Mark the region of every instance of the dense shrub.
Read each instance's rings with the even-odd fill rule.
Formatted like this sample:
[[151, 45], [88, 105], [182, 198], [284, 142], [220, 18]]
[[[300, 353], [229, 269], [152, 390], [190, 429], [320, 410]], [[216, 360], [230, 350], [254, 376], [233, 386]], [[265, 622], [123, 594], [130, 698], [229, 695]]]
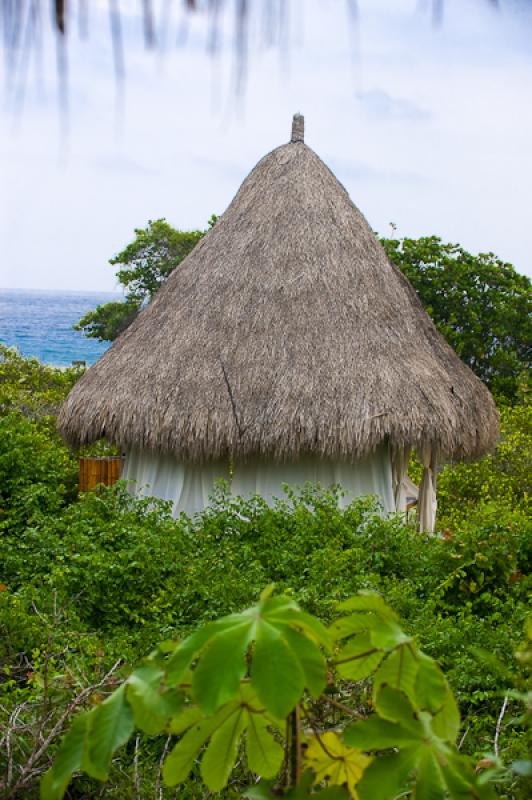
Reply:
[[[442, 538], [418, 533], [399, 518], [382, 520], [370, 499], [358, 500], [343, 512], [338, 509], [334, 492], [298, 492], [271, 508], [258, 498], [244, 504], [219, 490], [211, 507], [194, 519], [172, 520], [166, 503], [132, 499], [122, 486], [76, 497], [76, 460], [56, 436], [53, 413], [76, 376], [24, 361], [9, 351], [0, 358], [0, 702], [8, 719], [18, 718], [21, 732], [14, 753], [21, 763], [81, 693], [98, 701], [100, 680], [119, 660], [131, 665], [161, 639], [183, 636], [200, 623], [251, 604], [263, 587], [272, 582], [325, 621], [330, 620], [337, 602], [365, 588], [379, 590], [405, 620], [405, 626], [425, 650], [442, 664], [458, 697], [463, 715], [464, 751], [478, 756], [491, 749], [504, 696], [511, 683], [507, 673], [523, 631], [530, 571], [532, 533], [528, 508], [528, 450], [530, 446], [530, 407], [524, 402], [502, 412], [503, 438], [495, 454], [475, 464], [446, 467], [438, 478]], [[137, 782], [146, 796], [154, 795], [153, 774], [165, 744], [140, 742], [136, 755], [129, 749], [118, 763], [106, 797], [131, 798], [131, 773], [137, 763]], [[508, 723], [518, 712], [512, 697], [500, 735], [501, 756], [511, 760], [525, 753], [524, 730]], [[55, 739], [38, 764], [44, 768], [53, 751]], [[519, 797], [517, 790], [502, 786], [502, 797]], [[193, 783], [179, 797], [199, 797]], [[86, 798], [98, 793], [87, 778]], [[24, 797], [37, 790], [26, 787]]]

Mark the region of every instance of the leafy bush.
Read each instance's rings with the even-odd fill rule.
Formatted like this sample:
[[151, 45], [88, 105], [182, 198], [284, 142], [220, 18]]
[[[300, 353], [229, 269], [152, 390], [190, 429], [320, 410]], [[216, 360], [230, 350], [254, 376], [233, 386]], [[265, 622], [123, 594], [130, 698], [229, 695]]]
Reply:
[[[181, 642], [164, 642], [106, 700], [75, 720], [41, 786], [41, 800], [61, 800], [74, 773], [81, 771], [103, 782], [108, 779], [114, 753], [139, 730], [149, 736], [164, 735], [178, 740], [164, 759], [163, 778], [168, 787], [185, 783], [201, 754], [200, 779], [212, 793], [224, 790], [238, 761], [243, 758], [254, 784], [242, 794], [247, 798], [306, 797], [322, 793], [323, 797], [390, 800], [404, 794], [433, 798], [494, 797], [493, 791], [486, 778], [456, 746], [461, 720], [450, 687], [435, 661], [421, 651], [399, 626], [397, 617], [377, 593], [362, 593], [339, 605], [343, 614], [327, 628], [315, 617], [303, 611], [291, 597], [272, 596], [271, 588], [262, 593], [259, 602], [241, 613], [234, 613], [203, 626]], [[371, 678], [371, 713], [357, 704], [356, 684]], [[347, 683], [348, 704], [334, 699]], [[338, 707], [343, 713], [342, 721], [333, 721], [330, 712]]]
[[504, 407], [501, 411], [501, 437], [495, 452], [474, 463], [457, 464], [445, 467], [438, 477], [438, 508], [440, 528], [452, 525], [455, 520], [463, 521], [474, 511], [474, 507], [480, 503], [496, 503], [510, 509], [517, 506], [527, 509], [532, 491], [532, 472], [530, 468], [530, 454], [532, 450], [532, 406], [526, 395], [521, 402], [512, 407]]

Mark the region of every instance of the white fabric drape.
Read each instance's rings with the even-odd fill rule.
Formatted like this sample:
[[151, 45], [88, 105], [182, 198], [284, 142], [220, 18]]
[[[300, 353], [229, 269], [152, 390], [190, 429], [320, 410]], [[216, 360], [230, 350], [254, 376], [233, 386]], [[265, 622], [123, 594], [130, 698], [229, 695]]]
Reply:
[[199, 465], [180, 462], [172, 456], [134, 449], [127, 453], [121, 477], [130, 482], [130, 490], [139, 497], [155, 497], [173, 502], [173, 516], [178, 516], [182, 511], [191, 516], [201, 511], [208, 505], [216, 481], [222, 479], [229, 480], [229, 468], [226, 462], [213, 462]]
[[[352, 464], [345, 461], [322, 460], [310, 457], [300, 459], [296, 462], [276, 463], [256, 459], [235, 463], [231, 483], [231, 492], [246, 499], [256, 494], [260, 495], [270, 504], [275, 497], [284, 498], [283, 484], [301, 486], [308, 482], [327, 488], [338, 483], [348, 494], [340, 499], [340, 506], [345, 507], [357, 496], [374, 495], [383, 507], [385, 513], [395, 512], [395, 503], [393, 490], [391, 457], [387, 445], [383, 445], [371, 455]], [[229, 471], [227, 463], [215, 462], [199, 465], [185, 464], [170, 456], [133, 449], [127, 455], [121, 478], [130, 482], [130, 491], [141, 496], [151, 496], [173, 501], [174, 517], [183, 512], [192, 515], [204, 509], [208, 504], [216, 481], [220, 479], [229, 480]]]
[[428, 446], [421, 449], [419, 453], [423, 467], [422, 479], [420, 484], [417, 511], [419, 529], [430, 533], [434, 532], [437, 507], [436, 484], [436, 456], [433, 450]]
[[381, 446], [376, 452], [365, 458], [352, 463], [311, 457], [302, 458], [295, 462], [279, 463], [268, 462], [257, 459], [235, 464], [233, 474], [231, 488], [233, 493], [247, 499], [255, 494], [259, 495], [270, 503], [275, 497], [284, 498], [283, 484], [294, 486], [301, 486], [308, 482], [314, 484], [318, 483], [325, 489], [337, 483], [348, 493], [339, 500], [340, 507], [347, 507], [356, 496], [375, 495], [386, 513], [394, 512], [395, 506], [392, 485], [392, 475], [390, 454], [387, 446]]
[[410, 447], [393, 449], [391, 454], [392, 472], [395, 511], [405, 513], [407, 509], [407, 499], [412, 496], [417, 497], [417, 487], [415, 496], [412, 492], [413, 483], [408, 477], [407, 473], [411, 451]]

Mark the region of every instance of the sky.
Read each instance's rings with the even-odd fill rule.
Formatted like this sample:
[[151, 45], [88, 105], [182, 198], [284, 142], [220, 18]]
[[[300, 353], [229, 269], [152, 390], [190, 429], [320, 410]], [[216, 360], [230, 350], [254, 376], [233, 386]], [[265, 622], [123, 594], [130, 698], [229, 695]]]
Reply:
[[438, 235], [473, 252], [492, 251], [522, 272], [532, 276], [531, 187], [532, 181], [532, 1], [500, 0], [498, 12], [488, 0], [445, 0], [442, 24], [434, 25], [431, 0], [359, 0], [356, 18], [345, 0], [285, 0], [285, 20], [280, 41], [268, 43], [264, 14], [256, 13], [250, 18], [246, 67], [240, 73], [235, 64], [235, 31], [230, 0], [220, 23], [218, 51], [209, 52], [209, 20], [203, 12], [184, 19], [180, 3], [155, 2], [158, 49], [147, 51], [143, 44], [140, 0], [121, 0], [125, 56], [125, 79], [116, 82], [106, 0], [90, 2], [89, 37], [82, 41], [73, 30], [67, 41], [68, 79], [66, 110], [60, 106], [54, 38], [44, 18], [42, 51], [31, 51], [25, 75], [23, 59], [14, 72], [1, 61], [0, 114], [0, 287], [106, 291], [117, 289], [114, 269], [107, 261], [133, 238], [134, 229], [162, 216], [179, 229], [205, 228], [212, 213], [222, 214], [253, 165], [268, 151], [289, 140], [293, 113], [305, 114], [305, 140], [331, 168], [376, 232], [401, 236]]

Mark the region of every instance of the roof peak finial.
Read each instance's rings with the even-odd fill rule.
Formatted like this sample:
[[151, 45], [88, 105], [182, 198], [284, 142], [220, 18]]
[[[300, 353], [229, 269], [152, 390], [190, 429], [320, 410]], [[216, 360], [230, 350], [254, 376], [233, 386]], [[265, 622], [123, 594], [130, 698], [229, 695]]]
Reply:
[[301, 113], [297, 113], [293, 115], [292, 128], [291, 143], [301, 142], [302, 144], [304, 141], [304, 117]]

